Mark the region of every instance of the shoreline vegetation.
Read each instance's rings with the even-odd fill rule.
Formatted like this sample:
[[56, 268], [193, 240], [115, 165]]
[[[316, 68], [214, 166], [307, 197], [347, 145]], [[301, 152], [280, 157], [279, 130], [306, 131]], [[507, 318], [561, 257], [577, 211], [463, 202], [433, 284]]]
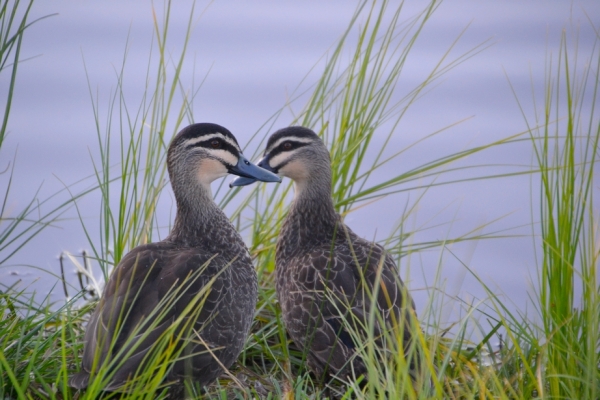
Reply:
[[[404, 148], [390, 155], [382, 150], [391, 140], [402, 117], [444, 74], [487, 48], [488, 41], [456, 57], [453, 43], [419, 85], [399, 92], [398, 81], [420, 34], [441, 2], [433, 0], [416, 15], [406, 16], [395, 2], [362, 0], [343, 35], [329, 53], [321, 75], [307, 93], [292, 92], [290, 100], [309, 98], [292, 123], [315, 129], [329, 146], [332, 163], [334, 204], [342, 215], [382, 197], [411, 191], [418, 197], [396, 216], [402, 223], [382, 244], [395, 256], [403, 274], [408, 257], [432, 248], [444, 252], [451, 243], [502, 239], [501, 234], [481, 234], [481, 227], [444, 241], [417, 243], [405, 224], [417, 209], [418, 201], [433, 186], [526, 174], [539, 177], [540, 186], [532, 187], [531, 202], [542, 210], [530, 221], [538, 271], [535, 291], [530, 294], [539, 323], [511, 310], [496, 292], [465, 265], [489, 295], [480, 306], [465, 305], [461, 319], [450, 326], [443, 323], [442, 306], [448, 299], [439, 280], [440, 262], [428, 303], [420, 312], [415, 344], [432, 378], [416, 384], [411, 380], [402, 350], [393, 357], [382, 355], [371, 339], [358, 352], [366, 364], [370, 382], [365, 386], [355, 380], [323, 387], [312, 379], [301, 353], [287, 337], [276, 301], [274, 282], [274, 245], [292, 192], [291, 185], [255, 185], [251, 191], [225, 190], [226, 181], [215, 191], [221, 207], [238, 205], [228, 214], [249, 245], [259, 278], [259, 296], [253, 328], [238, 362], [210, 388], [187, 387], [189, 397], [219, 398], [318, 399], [322, 398], [397, 399], [449, 398], [454, 399], [514, 399], [547, 398], [594, 399], [600, 398], [600, 286], [597, 271], [600, 256], [599, 211], [597, 206], [600, 123], [597, 109], [600, 84], [600, 27], [595, 26], [596, 44], [590, 54], [578, 54], [577, 35], [565, 29], [556, 54], [547, 54], [543, 93], [532, 90], [534, 111], [526, 109], [525, 100], [514, 95], [528, 129], [489, 143], [423, 162], [421, 166], [376, 183], [370, 178], [403, 154]], [[155, 32], [145, 72], [146, 91], [141, 101], [133, 102], [125, 94], [127, 51], [117, 75], [117, 85], [105, 112], [89, 82], [100, 156], [93, 158], [93, 184], [78, 193], [68, 187], [46, 200], [36, 197], [16, 211], [8, 211], [15, 159], [0, 177], [6, 183], [0, 216], [0, 267], [48, 226], [60, 223], [60, 215], [73, 208], [78, 214], [91, 251], [82, 258], [66, 254], [60, 262], [78, 267], [82, 289], [77, 294], [63, 282], [64, 292], [73, 296], [60, 305], [37, 302], [26, 290], [0, 286], [0, 399], [70, 399], [97, 398], [111, 371], [104, 368], [85, 393], [67, 387], [68, 376], [79, 369], [84, 327], [107, 275], [127, 251], [140, 244], [158, 240], [156, 207], [166, 183], [166, 148], [179, 127], [193, 121], [194, 99], [201, 88], [187, 87], [181, 77], [190, 37], [199, 12], [191, 8], [184, 42], [173, 53], [170, 32], [170, 2], [153, 12]], [[17, 89], [21, 44], [30, 26], [44, 21], [28, 19], [35, 1], [2, 1], [0, 11], [0, 73], [11, 77], [3, 119], [0, 134], [0, 150], [8, 128], [13, 91]], [[484, 165], [462, 166], [456, 161], [516, 142], [531, 144], [533, 165], [516, 172], [485, 176]], [[167, 398], [169, 392], [160, 378], [180, 352], [166, 338], [131, 385], [129, 398]], [[83, 195], [101, 198], [100, 236], [92, 232], [77, 207]], [[254, 135], [255, 144], [280, 125], [277, 118], [290, 104], [285, 105]], [[67, 193], [69, 199], [47, 210], [49, 201]], [[478, 171], [468, 177], [456, 179], [453, 172]], [[97, 282], [92, 271], [102, 270], [103, 280]], [[436, 140], [437, 131], [422, 140]], [[114, 154], [114, 142], [120, 143], [120, 152]], [[473, 342], [474, 330], [482, 339]], [[104, 398], [119, 397], [106, 392]]]

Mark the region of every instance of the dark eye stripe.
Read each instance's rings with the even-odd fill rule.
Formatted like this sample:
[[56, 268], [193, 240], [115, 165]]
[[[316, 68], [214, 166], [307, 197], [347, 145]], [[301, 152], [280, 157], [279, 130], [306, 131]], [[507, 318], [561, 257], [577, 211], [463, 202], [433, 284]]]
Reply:
[[[292, 139], [289, 140], [281, 143], [280, 145], [270, 151], [269, 156], [273, 157], [284, 152], [289, 152], [308, 145], [311, 143], [299, 142], [297, 142]], [[284, 149], [283, 146], [284, 143], [290, 143], [292, 146], [288, 149]]]
[[[195, 147], [201, 147], [206, 148], [212, 150], [224, 150], [228, 151], [233, 154], [237, 157], [239, 154], [238, 149], [233, 146], [228, 142], [221, 139], [215, 139], [214, 137], [203, 141], [199, 141], [188, 145], [185, 147], [188, 149]], [[214, 140], [219, 140], [221, 144], [220, 148], [215, 149], [211, 144]]]
[[[215, 140], [219, 140], [224, 143], [228, 143], [236, 149], [238, 153], [241, 151], [237, 142], [231, 135], [224, 134], [223, 132], [217, 132], [212, 131], [208, 132], [205, 132], [197, 135], [195, 131], [193, 135], [188, 134], [179, 136], [179, 139], [184, 146], [188, 148], [195, 144], [208, 141]], [[184, 133], [188, 133], [186, 130]]]

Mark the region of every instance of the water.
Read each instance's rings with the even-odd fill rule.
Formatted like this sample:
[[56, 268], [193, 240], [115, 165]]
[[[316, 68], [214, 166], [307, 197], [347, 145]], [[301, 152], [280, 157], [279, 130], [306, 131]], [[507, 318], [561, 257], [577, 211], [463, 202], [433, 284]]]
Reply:
[[[8, 211], [15, 212], [34, 196], [39, 187], [41, 199], [93, 173], [90, 154], [97, 156], [97, 141], [85, 70], [103, 108], [116, 84], [115, 71], [120, 68], [128, 35], [127, 90], [132, 99], [141, 94], [153, 24], [150, 2], [71, 2], [59, 1], [35, 3], [32, 19], [53, 13], [59, 14], [34, 25], [27, 33], [22, 51], [22, 58], [34, 57], [20, 67], [7, 140], [0, 154], [1, 170], [11, 164], [16, 153], [14, 181]], [[579, 51], [585, 56], [593, 44], [594, 36], [583, 11], [598, 23], [600, 1], [528, 1], [481, 2], [473, 0], [446, 1], [428, 24], [414, 47], [399, 84], [399, 93], [416, 85], [459, 35], [468, 26], [451, 55], [458, 55], [490, 38], [492, 46], [455, 68], [406, 114], [386, 152], [390, 154], [443, 127], [465, 120], [434, 139], [410, 150], [374, 180], [471, 146], [486, 143], [523, 131], [526, 127], [509, 85], [509, 79], [528, 112], [532, 112], [531, 83], [542, 94], [546, 54], [557, 51], [561, 30], [571, 24], [580, 25]], [[195, 105], [195, 120], [217, 122], [229, 128], [243, 144], [279, 108], [314, 65], [318, 64], [305, 82], [312, 83], [320, 71], [318, 62], [343, 32], [355, 8], [347, 1], [282, 2], [266, 0], [249, 3], [242, 1], [216, 2], [208, 7], [192, 33], [184, 79], [190, 80], [194, 59], [197, 83], [208, 73]], [[416, 240], [439, 240], [470, 232], [500, 232], [512, 237], [449, 246], [443, 253], [436, 248], [404, 263], [403, 268], [410, 268], [410, 285], [420, 311], [425, 307], [439, 262], [444, 265], [442, 280], [446, 293], [474, 305], [488, 296], [466, 265], [515, 310], [533, 314], [528, 299], [537, 277], [531, 222], [537, 222], [538, 178], [524, 176], [441, 186], [428, 191], [419, 204], [417, 215], [407, 222], [409, 229], [423, 229]], [[74, 209], [69, 211], [56, 226], [46, 230], [0, 269], [0, 283], [37, 290], [39, 296], [50, 294], [50, 301], [63, 301], [64, 293], [54, 277], [38, 270], [59, 274], [58, 255], [65, 250], [76, 254], [89, 247]], [[393, 229], [405, 204], [416, 199], [418, 191], [390, 197], [350, 214], [345, 221], [356, 231], [367, 238], [384, 238]], [[530, 144], [503, 147], [472, 157], [458, 165], [505, 164], [528, 167], [533, 162]], [[93, 235], [97, 235], [99, 199], [87, 197], [77, 204]], [[174, 35], [181, 38], [188, 16], [189, 2], [177, 2], [173, 10]], [[523, 167], [482, 169], [482, 174], [509, 172]], [[0, 92], [5, 93], [8, 81], [5, 73], [0, 78]], [[406, 12], [412, 16], [419, 2], [408, 2]], [[160, 218], [168, 225], [170, 207], [165, 207]], [[292, 117], [288, 114], [279, 119], [278, 126], [287, 125]], [[0, 177], [1, 189], [7, 186], [7, 174]], [[72, 266], [67, 267], [68, 274], [75, 283]], [[449, 323], [457, 314], [447, 313]], [[448, 307], [456, 309], [457, 302], [450, 302]], [[297, 112], [303, 103], [294, 105]]]

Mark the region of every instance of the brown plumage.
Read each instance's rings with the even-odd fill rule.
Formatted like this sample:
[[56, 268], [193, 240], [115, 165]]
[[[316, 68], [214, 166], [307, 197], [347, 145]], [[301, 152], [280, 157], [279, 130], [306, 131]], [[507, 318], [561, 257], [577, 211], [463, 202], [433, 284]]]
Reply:
[[[414, 311], [414, 304], [400, 279], [398, 269], [393, 259], [380, 245], [360, 238], [345, 224], [335, 210], [331, 194], [332, 188], [330, 158], [327, 149], [320, 138], [311, 130], [301, 127], [287, 127], [276, 132], [269, 138], [263, 158], [258, 165], [293, 180], [295, 185], [295, 196], [278, 237], [276, 252], [276, 290], [286, 328], [296, 345], [305, 351], [309, 367], [321, 380], [336, 376], [343, 378], [366, 373], [364, 363], [356, 355], [356, 347], [362, 344], [356, 335], [366, 337], [363, 327], [367, 325], [373, 308], [384, 323], [371, 323], [378, 346], [385, 350], [383, 330], [388, 329], [400, 329], [403, 343], [407, 348], [411, 338], [411, 319], [409, 314]], [[231, 185], [243, 185], [251, 183], [251, 179], [237, 178]], [[347, 329], [349, 324], [356, 327], [354, 335]]]
[[[81, 389], [86, 387], [100, 365], [110, 365], [113, 376], [103, 390], [117, 390], [142, 367], [142, 360], [152, 351], [159, 338], [171, 330], [176, 320], [184, 314], [184, 320], [170, 334], [174, 337], [182, 332], [188, 323], [182, 339], [190, 339], [182, 353], [187, 359], [175, 362], [165, 377], [166, 382], [175, 383], [188, 379], [201, 385], [209, 384], [234, 362], [242, 350], [252, 322], [257, 296], [257, 278], [245, 244], [226, 216], [213, 201], [210, 186], [213, 180], [230, 173], [266, 181], [279, 181], [276, 176], [253, 165], [244, 158], [234, 136], [220, 125], [203, 123], [190, 125], [179, 132], [170, 145], [167, 159], [169, 174], [177, 204], [177, 213], [172, 231], [163, 241], [138, 246], [125, 255], [112, 273], [86, 329], [81, 370], [69, 378], [69, 385]], [[184, 313], [185, 308], [194, 303], [202, 305], [198, 312]], [[165, 304], [167, 297], [175, 291], [178, 296]]]

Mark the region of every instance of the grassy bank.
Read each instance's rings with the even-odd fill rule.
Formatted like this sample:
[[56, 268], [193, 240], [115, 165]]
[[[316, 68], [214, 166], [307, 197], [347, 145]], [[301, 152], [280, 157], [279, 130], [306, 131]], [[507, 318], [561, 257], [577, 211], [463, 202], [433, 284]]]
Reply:
[[[416, 384], [409, 377], [402, 352], [384, 362], [372, 340], [359, 350], [369, 370], [369, 384], [365, 389], [353, 381], [325, 388], [313, 381], [304, 364], [303, 356], [287, 338], [274, 292], [274, 245], [292, 190], [290, 185], [255, 185], [251, 191], [218, 189], [219, 204], [232, 210], [231, 217], [248, 242], [261, 284], [255, 322], [245, 350], [234, 367], [204, 394], [207, 398], [322, 398], [329, 395], [344, 398], [552, 398], [597, 399], [600, 395], [600, 289], [597, 270], [600, 253], [599, 210], [593, 207], [598, 188], [600, 124], [596, 108], [600, 86], [600, 53], [596, 47], [591, 54], [577, 54], [577, 43], [565, 32], [558, 54], [548, 54], [544, 92], [534, 92], [535, 110], [520, 107], [529, 129], [490, 143], [429, 160], [414, 168], [378, 182], [372, 176], [388, 167], [407, 150], [383, 151], [398, 132], [397, 126], [408, 111], [444, 74], [485, 49], [486, 43], [461, 55], [449, 47], [417, 86], [408, 88], [398, 84], [417, 40], [440, 4], [432, 0], [418, 15], [406, 16], [395, 2], [363, 2], [329, 56], [319, 79], [311, 87], [308, 99], [293, 123], [311, 127], [321, 134], [331, 151], [335, 205], [342, 216], [359, 207], [371, 207], [375, 199], [410, 192], [418, 199], [393, 218], [408, 221], [418, 208], [419, 201], [433, 186], [458, 184], [469, 179], [496, 180], [497, 176], [476, 175], [457, 179], [454, 174], [465, 169], [456, 161], [519, 141], [531, 143], [534, 166], [522, 172], [540, 177], [541, 186], [532, 188], [532, 200], [542, 213], [532, 217], [533, 244], [538, 255], [538, 290], [531, 294], [541, 325], [514, 311], [481, 279], [480, 284], [490, 295], [479, 311], [495, 310], [487, 315], [489, 326], [481, 327], [472, 307], [454, 326], [445, 326], [441, 307], [447, 300], [441, 287], [430, 291], [429, 306], [418, 316], [422, 329], [414, 332], [430, 378]], [[169, 4], [155, 11], [155, 33], [145, 72], [146, 91], [142, 99], [128, 99], [123, 88], [130, 66], [125, 57], [117, 78], [117, 88], [107, 107], [102, 107], [89, 84], [98, 140], [91, 190], [74, 194], [59, 207], [38, 217], [35, 211], [45, 199], [34, 199], [19, 215], [7, 216], [2, 208], [0, 246], [2, 263], [51, 223], [82, 196], [97, 196], [101, 201], [100, 236], [81, 218], [82, 229], [89, 239], [89, 262], [105, 276], [129, 249], [157, 238], [156, 206], [167, 184], [165, 160], [169, 140], [181, 127], [194, 120], [192, 104], [198, 88], [186, 87], [181, 75], [196, 11], [191, 9], [185, 43], [178, 43], [179, 53], [171, 52]], [[95, 304], [87, 292], [80, 292], [60, 308], [37, 304], [24, 292], [9, 288], [0, 292], [0, 398], [97, 398], [108, 371], [87, 392], [77, 393], [66, 386], [67, 376], [78, 369], [85, 323]], [[382, 242], [396, 257], [403, 272], [409, 258], [429, 249], [445, 250], [450, 243], [496, 239], [470, 232], [438, 242], [419, 243], [406, 223]], [[3, 45], [2, 66], [11, 55], [14, 69], [1, 69], [16, 81], [20, 41], [26, 32], [31, 4], [10, 3], [24, 11], [12, 13], [8, 2], [4, 2], [3, 27], [14, 19], [11, 46]], [[141, 376], [132, 398], [162, 398], [167, 392], [155, 375]], [[165, 343], [164, 352], [153, 357], [155, 368], [165, 368], [176, 356]], [[277, 111], [254, 138], [258, 142], [279, 125]], [[472, 343], [472, 330], [483, 331], [483, 339]], [[501, 348], [492, 345], [500, 331], [505, 336]], [[200, 397], [202, 389], [190, 387], [189, 392]], [[435, 142], [437, 131], [422, 140]], [[10, 107], [6, 107], [4, 121], [8, 121]], [[299, 92], [290, 97], [305, 99]], [[114, 153], [114, 141], [121, 152]]]

